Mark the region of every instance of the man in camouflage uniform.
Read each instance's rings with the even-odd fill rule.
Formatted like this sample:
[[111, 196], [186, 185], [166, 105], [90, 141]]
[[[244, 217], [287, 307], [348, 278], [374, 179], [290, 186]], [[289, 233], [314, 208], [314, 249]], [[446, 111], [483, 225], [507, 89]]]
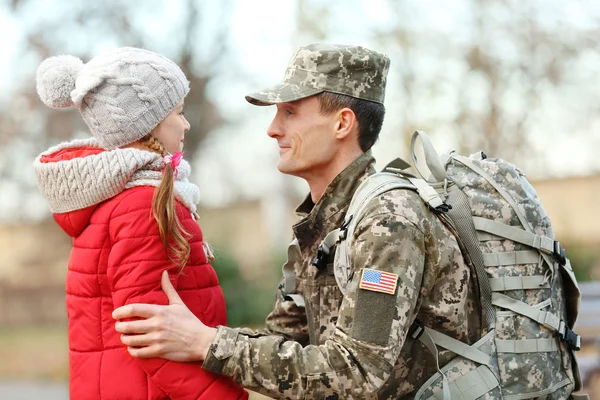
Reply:
[[[424, 325], [470, 344], [480, 337], [481, 321], [472, 270], [465, 261], [451, 228], [445, 225], [412, 190], [395, 189], [372, 200], [354, 234], [350, 256], [353, 270], [344, 295], [333, 276], [333, 253], [319, 263], [313, 262], [319, 245], [327, 234], [341, 225], [353, 194], [361, 182], [376, 171], [370, 149], [379, 135], [385, 111], [383, 104], [389, 60], [386, 56], [362, 47], [318, 44], [300, 48], [289, 63], [283, 83], [245, 98], [255, 105], [276, 105], [277, 112], [267, 134], [277, 140], [280, 150], [279, 171], [306, 179], [311, 192], [297, 210], [303, 219], [294, 226], [294, 240], [286, 266], [293, 274], [284, 278], [279, 288], [274, 309], [267, 318], [265, 330], [255, 331], [220, 326], [216, 330], [205, 326], [189, 313], [168, 282], [163, 278], [163, 286], [172, 304], [168, 306], [129, 305], [115, 311], [115, 319], [138, 316], [149, 319], [132, 322], [118, 322], [116, 326], [131, 354], [138, 357], [163, 357], [178, 361], [203, 360], [203, 369], [231, 377], [245, 387], [276, 398], [297, 399], [393, 399], [413, 397], [416, 391], [437, 370], [433, 356], [412, 334], [411, 326], [417, 317]], [[393, 289], [365, 285], [364, 271], [386, 274]], [[454, 355], [447, 351], [440, 351], [440, 365], [446, 364]]]

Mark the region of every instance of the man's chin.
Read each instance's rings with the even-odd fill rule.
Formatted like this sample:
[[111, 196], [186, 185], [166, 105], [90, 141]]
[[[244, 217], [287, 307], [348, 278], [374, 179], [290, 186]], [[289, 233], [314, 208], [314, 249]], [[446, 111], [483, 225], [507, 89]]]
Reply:
[[277, 166], [277, 168], [280, 172], [284, 174], [296, 176], [295, 171], [295, 169], [289, 165], [288, 165], [285, 163], [279, 162]]

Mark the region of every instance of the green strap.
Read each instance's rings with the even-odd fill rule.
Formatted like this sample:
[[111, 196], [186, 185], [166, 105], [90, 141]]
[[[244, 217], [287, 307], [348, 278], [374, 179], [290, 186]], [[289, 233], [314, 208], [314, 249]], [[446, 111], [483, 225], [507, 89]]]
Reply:
[[555, 338], [543, 338], [541, 339], [530, 339], [510, 340], [496, 339], [495, 342], [498, 353], [512, 353], [517, 354], [528, 353], [551, 352], [559, 350]]
[[505, 295], [498, 293], [492, 293], [492, 304], [512, 311], [518, 314], [526, 316], [552, 330], [564, 335], [566, 329], [566, 325], [559, 317], [554, 314], [534, 307]]
[[461, 241], [466, 249], [475, 269], [477, 277], [480, 293], [480, 299], [483, 310], [484, 325], [488, 330], [492, 329], [495, 323], [495, 311], [491, 303], [491, 296], [492, 292], [490, 286], [489, 278], [484, 268], [484, 260], [482, 252], [479, 245], [468, 199], [465, 193], [455, 185], [449, 191], [447, 201], [452, 207], [447, 214], [458, 232]]
[[554, 240], [549, 237], [528, 232], [522, 229], [484, 218], [478, 217], [473, 217], [475, 228], [478, 230], [486, 232], [503, 238], [512, 240], [540, 250], [550, 254], [554, 252]]
[[436, 331], [425, 326], [425, 330], [430, 336], [435, 344], [453, 352], [454, 353], [477, 363], [485, 365], [489, 365], [490, 355], [487, 354], [478, 349], [442, 333]]
[[448, 177], [440, 158], [428, 136], [423, 131], [415, 131], [412, 136], [410, 145], [411, 151], [411, 156], [415, 170], [421, 178], [425, 179], [418, 167], [417, 158], [415, 152], [416, 139], [419, 137], [422, 143], [425, 157], [426, 164], [430, 171], [434, 179], [433, 180], [438, 182], [442, 182]]
[[530, 250], [523, 251], [507, 252], [483, 253], [484, 266], [502, 266], [507, 265], [530, 264], [539, 264], [541, 258], [538, 251]]
[[510, 277], [490, 278], [490, 284], [492, 292], [496, 292], [513, 290], [534, 289], [545, 289], [550, 288], [549, 278], [541, 275], [536, 275], [534, 276], [520, 276]]

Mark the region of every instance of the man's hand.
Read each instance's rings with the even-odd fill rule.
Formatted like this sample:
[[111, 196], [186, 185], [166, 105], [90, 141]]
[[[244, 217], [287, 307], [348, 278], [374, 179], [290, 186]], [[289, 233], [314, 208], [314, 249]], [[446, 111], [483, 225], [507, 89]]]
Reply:
[[121, 341], [128, 347], [128, 351], [133, 357], [146, 358], [158, 357], [180, 362], [203, 361], [216, 334], [216, 329], [208, 327], [201, 322], [185, 305], [170, 282], [168, 273], [164, 270], [161, 280], [161, 286], [168, 298], [170, 305], [130, 304], [117, 308], [112, 315], [114, 319], [118, 320], [135, 317], [140, 317], [146, 319], [125, 322], [121, 321], [116, 322], [115, 329], [122, 334]]

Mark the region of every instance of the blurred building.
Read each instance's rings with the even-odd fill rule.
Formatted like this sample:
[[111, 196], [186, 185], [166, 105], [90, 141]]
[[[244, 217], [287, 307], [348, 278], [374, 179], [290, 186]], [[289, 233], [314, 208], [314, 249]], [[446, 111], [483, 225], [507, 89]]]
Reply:
[[556, 236], [560, 240], [565, 240], [593, 245], [600, 244], [600, 207], [596, 207], [596, 203], [600, 197], [600, 173], [591, 176], [541, 180], [533, 181], [532, 183], [543, 203], [552, 221]]

